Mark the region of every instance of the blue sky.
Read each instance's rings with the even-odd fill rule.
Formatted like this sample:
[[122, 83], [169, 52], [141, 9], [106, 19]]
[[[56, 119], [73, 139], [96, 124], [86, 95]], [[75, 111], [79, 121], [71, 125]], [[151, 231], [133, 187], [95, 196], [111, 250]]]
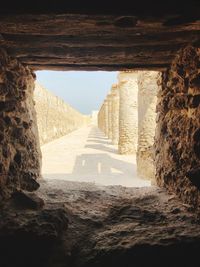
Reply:
[[44, 87], [63, 99], [64, 101], [68, 103], [73, 107], [85, 114], [90, 114], [92, 110], [98, 110], [106, 96], [112, 85], [112, 84], [117, 82], [117, 72], [108, 72], [100, 71], [96, 72], [76, 71], [65, 71], [67, 72], [59, 71], [36, 71], [37, 81], [43, 85]]

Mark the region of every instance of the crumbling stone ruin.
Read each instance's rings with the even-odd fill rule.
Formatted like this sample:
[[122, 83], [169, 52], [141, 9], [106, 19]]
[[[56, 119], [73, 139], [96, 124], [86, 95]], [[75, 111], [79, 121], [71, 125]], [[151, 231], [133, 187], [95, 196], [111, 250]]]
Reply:
[[[1, 4], [0, 15], [0, 195], [0, 267], [105, 267], [129, 267], [164, 266], [168, 267], [199, 266], [200, 231], [199, 227], [200, 183], [199, 129], [200, 53], [200, 2], [195, 0], [187, 1], [127, 1], [111, 3], [107, 1], [64, 1], [60, 0], [27, 2], [8, 0]], [[40, 177], [40, 153], [36, 114], [34, 106], [33, 95], [35, 71], [44, 70], [113, 70], [122, 72], [122, 76], [142, 71], [137, 80], [139, 99], [141, 91], [144, 97], [136, 102], [134, 98], [124, 98], [127, 103], [125, 110], [137, 105], [139, 114], [138, 131], [138, 166], [148, 166], [152, 161], [140, 165], [141, 159], [145, 161], [147, 155], [154, 154], [155, 174], [155, 185], [148, 188], [103, 187], [88, 183], [84, 184], [53, 180], [44, 182]], [[104, 102], [99, 114], [99, 126], [106, 135], [111, 137], [114, 143], [120, 140], [121, 150], [125, 139], [113, 132], [113, 116], [119, 124], [122, 119], [115, 113], [120, 107], [120, 86], [122, 86], [122, 96], [135, 93], [125, 86], [130, 83], [122, 81], [113, 86], [109, 97]], [[148, 135], [142, 123], [146, 120], [144, 107], [140, 107], [148, 95], [151, 111], [155, 98], [157, 91], [158, 103], [156, 109], [156, 128], [153, 152], [152, 147], [146, 140], [152, 140], [152, 134]], [[127, 131], [122, 134], [131, 139], [134, 134]], [[109, 109], [113, 109], [112, 116], [108, 117]], [[145, 139], [144, 146], [141, 141]]]
[[1, 49], [0, 54], [1, 65], [0, 66], [0, 101], [1, 99], [0, 106], [0, 155], [1, 159], [0, 164], [0, 171], [1, 175], [0, 184], [0, 200], [7, 198], [14, 192], [21, 189], [31, 191], [38, 189], [39, 185], [36, 180], [36, 179], [40, 177], [40, 165], [41, 155], [39, 143], [37, 124], [36, 115], [34, 107], [33, 94], [35, 75], [27, 66], [25, 68], [18, 60], [9, 57], [5, 50]]
[[[154, 148], [154, 142], [156, 123], [156, 111], [157, 97], [161, 74], [157, 71], [125, 71], [123, 72], [119, 72], [118, 77], [118, 83], [112, 86], [111, 90], [100, 109], [98, 116], [98, 123], [99, 127], [109, 139], [111, 139], [114, 144], [118, 145], [118, 150], [120, 154], [135, 154], [137, 158], [137, 171], [139, 176], [145, 178], [149, 179], [155, 184], [155, 166], [154, 161], [155, 157]], [[110, 106], [106, 103], [112, 103]]]
[[159, 91], [159, 101], [157, 107], [157, 112], [158, 116], [157, 121], [156, 140], [155, 144], [156, 150], [156, 179], [159, 186], [164, 186], [169, 190], [174, 192], [181, 197], [184, 202], [191, 204], [196, 208], [198, 208], [200, 203], [199, 186], [199, 170], [200, 165], [199, 134], [199, 109], [200, 97], [199, 93], [200, 87], [200, 74], [199, 70], [200, 54], [200, 49], [191, 46], [187, 46], [186, 48], [181, 49], [173, 61], [169, 69], [162, 74], [162, 85]]
[[49, 91], [36, 82], [35, 85], [34, 96], [37, 119], [38, 130], [39, 132], [40, 145], [42, 145], [53, 140], [65, 135], [81, 127], [86, 126], [89, 122], [89, 116], [84, 115], [79, 112], [63, 101], [63, 100], [49, 92]]
[[140, 177], [145, 177], [151, 179], [154, 184], [155, 180], [155, 165], [154, 161], [155, 159], [154, 146], [154, 142], [156, 123], [156, 114], [157, 96], [159, 88], [161, 77], [161, 73], [156, 71], [143, 71], [138, 73], [138, 136], [137, 159], [137, 171]]
[[127, 74], [126, 72], [121, 72], [118, 77], [119, 81], [119, 137], [119, 153], [122, 154], [131, 154], [136, 152], [137, 148], [137, 126], [138, 122], [137, 117], [137, 94], [138, 90], [137, 79], [137, 73], [133, 72]]

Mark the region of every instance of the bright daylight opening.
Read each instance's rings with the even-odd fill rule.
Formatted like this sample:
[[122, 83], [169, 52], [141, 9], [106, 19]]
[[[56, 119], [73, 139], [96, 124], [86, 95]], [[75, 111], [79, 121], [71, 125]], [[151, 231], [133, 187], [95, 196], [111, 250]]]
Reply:
[[149, 186], [154, 183], [155, 169], [153, 159], [153, 146], [155, 131], [155, 113], [157, 86], [156, 84], [158, 76], [157, 72], [140, 71], [116, 72], [94, 72], [72, 71], [65, 72], [47, 71], [38, 71], [35, 91], [34, 95], [36, 106], [37, 119], [42, 156], [42, 175], [44, 179], [59, 179], [65, 181], [90, 182], [102, 185], [120, 185], [128, 187], [138, 187]]

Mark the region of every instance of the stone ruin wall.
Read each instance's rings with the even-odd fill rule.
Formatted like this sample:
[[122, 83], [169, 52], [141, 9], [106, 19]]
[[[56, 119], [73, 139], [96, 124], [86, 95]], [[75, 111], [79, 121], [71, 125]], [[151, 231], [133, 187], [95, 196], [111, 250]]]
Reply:
[[99, 110], [97, 117], [97, 124], [99, 129], [105, 134], [105, 117], [104, 112], [105, 114], [105, 110], [104, 101], [103, 103]]
[[113, 84], [110, 91], [107, 96], [102, 105], [99, 111], [97, 116], [98, 118], [98, 126], [101, 131], [111, 140], [114, 145], [118, 145], [119, 133], [119, 89], [117, 84]]
[[136, 71], [122, 71], [124, 72], [119, 72], [118, 76], [119, 98], [119, 141], [118, 146], [120, 154], [136, 154], [137, 149], [138, 129], [138, 105], [137, 101], [138, 91], [138, 84], [137, 80], [138, 72]]
[[114, 145], [118, 145], [119, 135], [119, 89], [117, 84], [113, 84], [112, 87], [111, 91], [112, 93], [112, 126], [112, 142]]
[[98, 113], [97, 118], [98, 126], [100, 130], [104, 133], [107, 138], [108, 136], [108, 102], [107, 98], [106, 98], [103, 103]]
[[38, 83], [36, 81], [35, 85], [36, 84], [34, 93], [34, 97], [36, 105], [35, 105], [37, 117], [38, 127], [40, 140], [40, 144], [42, 145], [51, 141], [67, 134], [79, 128], [88, 124], [89, 122], [89, 116], [82, 114], [63, 101], [63, 100], [51, 93]]
[[15, 59], [9, 57], [4, 50], [0, 50], [0, 200], [9, 197], [14, 192], [21, 189], [31, 191], [36, 190], [40, 185], [35, 181], [40, 175], [40, 168], [41, 154], [39, 144], [36, 116], [34, 106], [33, 95], [35, 74], [31, 72], [29, 68], [22, 65]]
[[140, 177], [151, 179], [154, 184], [155, 180], [155, 174], [154, 153], [154, 142], [156, 123], [156, 112], [157, 96], [160, 80], [161, 82], [161, 73], [156, 71], [139, 71], [138, 74], [138, 137], [137, 160], [137, 172]]
[[[113, 85], [110, 92], [102, 105], [98, 115], [99, 127], [109, 139], [112, 139], [113, 144], [117, 144], [119, 149], [119, 154], [135, 154], [137, 159], [137, 171], [139, 176], [144, 178], [151, 179], [155, 184], [154, 146], [154, 142], [156, 123], [156, 106], [158, 89], [161, 77], [161, 73], [156, 71], [123, 71], [118, 73], [118, 83]], [[109, 106], [109, 102], [112, 102], [112, 108]], [[108, 133], [112, 128], [112, 133]]]
[[200, 49], [189, 46], [180, 51], [177, 55], [171, 66], [162, 76], [162, 87], [159, 92], [157, 110], [157, 118], [156, 141], [155, 145], [156, 149], [156, 177], [159, 186], [164, 186], [170, 191], [174, 192], [181, 197], [184, 202], [194, 205], [194, 207], [198, 207], [200, 202], [200, 196], [199, 192], [200, 186], [200, 68]]
[[[200, 196], [199, 192], [200, 186], [200, 111], [200, 49], [189, 46], [179, 52], [168, 70], [162, 74], [162, 85], [159, 90], [158, 96], [157, 113], [157, 123], [155, 139], [155, 150], [156, 180], [159, 186], [164, 187], [180, 196], [183, 201], [198, 207], [200, 202]], [[33, 95], [35, 76], [28, 67], [23, 66], [15, 59], [10, 58], [3, 49], [0, 53], [0, 147], [0, 199], [7, 198], [17, 190], [26, 190], [31, 191], [36, 190], [40, 185], [35, 181], [40, 175], [40, 162], [41, 156], [39, 144], [36, 115], [34, 106]]]

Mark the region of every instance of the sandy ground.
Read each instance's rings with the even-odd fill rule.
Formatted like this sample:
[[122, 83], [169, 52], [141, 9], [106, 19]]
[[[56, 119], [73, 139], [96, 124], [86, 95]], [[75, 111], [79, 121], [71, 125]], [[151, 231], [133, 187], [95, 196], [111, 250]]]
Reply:
[[119, 155], [117, 151], [117, 146], [112, 145], [111, 141], [107, 138], [104, 135], [96, 126], [91, 126], [89, 127], [85, 127], [75, 131], [65, 136], [51, 142], [41, 147], [43, 157], [42, 172], [44, 179], [57, 179], [69, 181], [87, 182], [91, 182], [102, 185], [120, 185], [128, 187], [137, 187], [150, 186], [150, 181], [138, 178], [136, 172], [136, 159], [135, 155]]

